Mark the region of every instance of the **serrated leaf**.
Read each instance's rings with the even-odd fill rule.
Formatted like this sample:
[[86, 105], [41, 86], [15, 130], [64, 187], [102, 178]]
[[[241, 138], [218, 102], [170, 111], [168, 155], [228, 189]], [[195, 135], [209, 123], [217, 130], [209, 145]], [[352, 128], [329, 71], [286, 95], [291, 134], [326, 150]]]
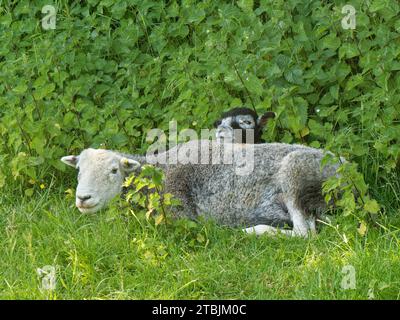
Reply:
[[373, 199], [369, 199], [371, 200], [367, 200], [364, 205], [364, 209], [368, 212], [374, 214], [378, 213], [378, 212], [380, 209], [380, 207], [377, 201]]
[[155, 219], [155, 224], [156, 226], [162, 223], [165, 219], [164, 215], [163, 214], [159, 214]]
[[362, 221], [359, 226], [357, 230], [360, 235], [363, 236], [366, 234], [367, 230], [367, 226], [364, 221]]
[[254, 93], [260, 96], [262, 95], [264, 90], [263, 88], [262, 81], [256, 76], [252, 74], [250, 74], [244, 79], [247, 88], [250, 92]]
[[239, 7], [245, 11], [252, 11], [253, 9], [254, 1], [252, 0], [239, 0], [237, 3]]
[[18, 94], [22, 94], [26, 92], [28, 88], [29, 87], [25, 84], [19, 84], [19, 85], [13, 88], [13, 92], [17, 93]]
[[307, 136], [310, 132], [309, 128], [308, 127], [304, 127], [300, 132], [301, 137], [303, 137]]

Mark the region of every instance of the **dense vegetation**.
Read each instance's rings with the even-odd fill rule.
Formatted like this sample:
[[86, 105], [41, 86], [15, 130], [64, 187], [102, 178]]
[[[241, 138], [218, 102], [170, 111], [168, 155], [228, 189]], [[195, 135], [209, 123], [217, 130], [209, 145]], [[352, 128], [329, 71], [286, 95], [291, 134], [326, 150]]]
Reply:
[[[0, 1], [0, 185], [2, 189], [0, 219], [2, 258], [0, 268], [7, 281], [0, 283], [6, 297], [29, 297], [27, 288], [37, 282], [35, 274], [16, 280], [20, 275], [36, 268], [36, 259], [43, 264], [61, 247], [66, 250], [58, 262], [88, 275], [85, 281], [73, 277], [70, 284], [64, 277], [65, 297], [73, 297], [75, 282], [84, 287], [76, 297], [182, 297], [185, 292], [191, 297], [269, 297], [314, 297], [365, 297], [372, 280], [379, 287], [374, 268], [385, 270], [382, 290], [390, 288], [388, 297], [399, 297], [398, 283], [393, 282], [393, 264], [398, 263], [400, 190], [399, 175], [400, 133], [400, 6], [397, 0], [312, 1], [291, 0], [187, 1], [124, 0], [56, 1], [56, 28], [47, 30], [42, 27], [42, 6], [52, 4], [47, 1]], [[209, 270], [197, 271], [211, 262], [205, 243], [211, 242], [217, 256], [215, 266], [223, 260], [222, 252], [238, 244], [238, 255], [228, 259], [236, 277], [239, 273], [240, 257], [249, 245], [255, 261], [278, 271], [276, 263], [289, 267], [281, 277], [265, 274], [268, 289], [256, 287], [229, 290], [216, 284], [217, 270], [209, 274], [209, 283], [187, 280], [183, 272], [171, 278], [178, 286], [150, 294], [145, 290], [131, 294], [119, 288], [120, 295], [102, 288], [94, 272], [106, 277], [106, 268], [117, 270], [121, 278], [135, 268], [144, 268], [140, 261], [147, 251], [139, 252], [137, 261], [127, 265], [117, 256], [132, 258], [104, 244], [97, 236], [92, 248], [86, 247], [95, 227], [107, 242], [107, 234], [117, 231], [123, 238], [122, 227], [126, 217], [111, 216], [121, 220], [113, 227], [99, 220], [86, 223], [90, 218], [67, 217], [73, 209], [58, 203], [72, 203], [62, 194], [73, 185], [64, 178], [74, 176], [59, 160], [62, 155], [79, 152], [84, 147], [105, 147], [131, 152], [144, 153], [149, 144], [145, 139], [147, 130], [154, 128], [168, 130], [169, 120], [176, 119], [180, 128], [208, 129], [222, 111], [243, 104], [261, 111], [274, 110], [278, 115], [269, 125], [264, 135], [265, 140], [304, 144], [328, 149], [353, 161], [342, 168], [347, 186], [344, 198], [336, 204], [341, 208], [340, 227], [308, 244], [286, 239], [257, 241], [210, 226], [210, 234], [195, 232], [183, 247], [203, 248], [191, 253], [196, 261], [188, 261], [188, 273], [196, 276]], [[354, 258], [353, 262], [365, 276], [360, 291], [322, 294], [330, 286], [299, 278], [297, 266], [307, 264], [318, 267], [320, 254], [330, 255], [319, 281], [333, 272], [340, 273], [343, 256], [361, 253], [370, 247], [370, 256]], [[179, 251], [171, 248], [182, 243], [172, 236], [163, 238], [151, 226], [133, 232], [130, 224], [126, 230], [142, 241], [150, 237], [155, 249], [164, 246], [169, 253], [164, 271], [182, 264]], [[341, 24], [344, 4], [351, 4], [356, 10], [356, 29], [344, 29]], [[285, 283], [295, 282], [296, 291], [277, 291], [273, 279], [280, 279]], [[260, 260], [263, 245], [277, 249], [274, 259]], [[106, 260], [101, 266], [88, 254], [101, 249]], [[83, 265], [76, 266], [79, 246], [89, 255]], [[330, 181], [326, 187], [329, 196], [342, 181]], [[258, 269], [253, 265], [248, 281], [256, 281]], [[70, 239], [81, 227], [83, 233], [76, 241]], [[280, 255], [292, 251], [289, 261]], [[107, 250], [115, 250], [115, 256], [106, 256]], [[13, 269], [22, 260], [19, 273]], [[41, 247], [50, 241], [48, 252]], [[122, 238], [111, 246], [124, 244]], [[354, 198], [354, 187], [361, 197]], [[114, 284], [105, 282], [108, 288], [115, 288]], [[37, 259], [31, 247], [38, 249]], [[306, 278], [313, 273], [307, 269]], [[18, 207], [11, 204], [23, 201]]]

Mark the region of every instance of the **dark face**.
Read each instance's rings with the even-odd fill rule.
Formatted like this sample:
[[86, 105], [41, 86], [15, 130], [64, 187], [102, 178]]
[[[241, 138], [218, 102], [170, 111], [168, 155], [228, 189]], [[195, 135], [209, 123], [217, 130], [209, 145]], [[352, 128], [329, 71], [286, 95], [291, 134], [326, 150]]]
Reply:
[[261, 134], [262, 136], [262, 131], [258, 123], [258, 117], [256, 113], [252, 110], [247, 108], [235, 108], [223, 114], [220, 120], [218, 120], [213, 124], [216, 128], [216, 136], [217, 140], [222, 142], [243, 143], [262, 143]]

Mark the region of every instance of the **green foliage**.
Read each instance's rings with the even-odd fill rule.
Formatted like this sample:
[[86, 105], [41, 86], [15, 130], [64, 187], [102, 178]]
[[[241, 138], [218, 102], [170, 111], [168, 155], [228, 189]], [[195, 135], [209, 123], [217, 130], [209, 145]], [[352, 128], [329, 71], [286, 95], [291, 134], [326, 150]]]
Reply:
[[[400, 40], [399, 5], [396, 0], [351, 1], [356, 10], [356, 30], [346, 30], [341, 27], [343, 1], [302, 1], [298, 0], [258, 1], [160, 1], [144, 0], [106, 1], [57, 1], [56, 30], [43, 30], [41, 24], [41, 9], [48, 1], [22, 1], [1, 1], [0, 15], [0, 187], [16, 178], [30, 196], [51, 175], [65, 169], [58, 159], [68, 153], [78, 152], [88, 146], [114, 148], [123, 151], [144, 152], [148, 145], [143, 141], [147, 130], [157, 127], [167, 131], [169, 120], [176, 119], [181, 128], [210, 128], [214, 120], [222, 111], [239, 104], [254, 105], [261, 112], [271, 108], [279, 116], [269, 124], [265, 136], [269, 141], [294, 142], [326, 148], [359, 164], [362, 170], [366, 169], [366, 158], [373, 156], [377, 186], [395, 172], [400, 153], [400, 107]], [[363, 178], [351, 165], [347, 174], [362, 187], [362, 194], [367, 195]], [[366, 211], [374, 213], [378, 206], [367, 199], [364, 205]], [[350, 191], [345, 191], [346, 206], [353, 206]]]
[[[353, 163], [345, 162], [337, 169], [338, 176], [333, 176], [323, 183], [323, 190], [327, 203], [333, 203], [334, 207], [342, 209], [344, 216], [352, 215], [360, 219], [362, 224], [364, 219], [370, 218], [370, 214], [378, 214], [380, 207], [376, 200], [371, 198], [367, 191], [369, 190], [363, 178], [357, 170], [357, 164]], [[322, 165], [326, 162], [333, 161], [342, 161], [331, 157], [331, 159], [324, 159]]]
[[170, 194], [164, 191], [163, 184], [164, 175], [161, 169], [149, 165], [145, 165], [141, 168], [141, 172], [137, 176], [132, 175], [126, 179], [123, 186], [128, 189], [125, 199], [129, 204], [129, 208], [135, 208], [133, 209], [128, 209], [134, 214], [144, 212], [147, 220], [153, 220], [156, 226], [166, 221], [168, 212], [171, 208], [179, 205], [179, 201]]

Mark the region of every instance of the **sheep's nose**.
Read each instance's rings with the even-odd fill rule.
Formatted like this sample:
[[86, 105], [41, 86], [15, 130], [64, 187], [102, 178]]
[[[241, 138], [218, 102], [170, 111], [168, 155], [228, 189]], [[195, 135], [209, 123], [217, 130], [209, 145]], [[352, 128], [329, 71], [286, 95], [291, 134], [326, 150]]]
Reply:
[[83, 202], [91, 198], [91, 195], [84, 195], [86, 196], [77, 195], [77, 198], [82, 202]]

